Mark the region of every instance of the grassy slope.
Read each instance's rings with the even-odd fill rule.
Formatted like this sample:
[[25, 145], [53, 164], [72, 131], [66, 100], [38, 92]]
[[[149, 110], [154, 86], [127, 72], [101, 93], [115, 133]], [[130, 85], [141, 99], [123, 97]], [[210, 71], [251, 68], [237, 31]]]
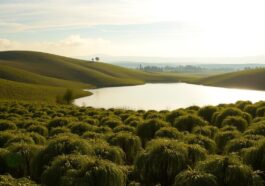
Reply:
[[4, 65], [1, 64], [1, 60], [0, 62], [0, 78], [19, 82], [35, 84], [59, 87], [74, 88], [86, 88], [90, 85], [87, 84], [76, 82], [59, 79], [50, 77], [44, 76], [16, 68], [10, 66]]
[[[35, 85], [26, 83], [22, 83], [3, 79], [0, 79], [0, 99], [17, 100], [26, 100], [30, 101], [39, 100], [46, 102], [55, 102], [56, 98], [56, 96], [61, 95], [63, 95], [67, 88], [39, 85]], [[74, 95], [77, 97], [89, 95], [91, 94], [89, 92], [85, 92], [80, 89], [74, 89]]]
[[261, 90], [265, 90], [265, 69], [257, 69], [253, 70], [248, 70], [223, 74], [209, 77], [203, 78], [195, 82], [200, 83], [206, 85], [219, 86], [223, 87], [240, 88], [252, 89]]
[[[41, 99], [42, 96], [50, 100], [54, 100], [55, 95], [61, 94], [67, 88], [73, 88], [78, 95], [82, 95], [81, 90], [82, 88], [96, 87], [132, 85], [142, 84], [146, 82], [176, 82], [182, 80], [189, 81], [192, 77], [168, 74], [148, 73], [124, 68], [104, 63], [98, 63], [64, 57], [45, 53], [24, 51], [9, 51], [7, 52], [0, 52], [0, 79], [1, 81], [0, 98], [34, 99], [36, 100]], [[36, 94], [42, 95], [38, 97]], [[8, 96], [9, 93], [12, 96]]]

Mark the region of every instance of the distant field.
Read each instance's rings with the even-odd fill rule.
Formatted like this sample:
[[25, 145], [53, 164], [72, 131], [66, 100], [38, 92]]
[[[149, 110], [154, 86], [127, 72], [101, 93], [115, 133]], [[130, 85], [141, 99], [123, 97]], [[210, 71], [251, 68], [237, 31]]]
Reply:
[[253, 70], [247, 70], [229, 73], [222, 74], [213, 76], [211, 76], [197, 80], [194, 81], [197, 83], [203, 84], [205, 85], [218, 86], [222, 87], [241, 88], [250, 89], [261, 90], [265, 90], [265, 69], [257, 69]]
[[0, 52], [0, 80], [1, 82], [0, 99], [7, 99], [46, 100], [55, 100], [56, 95], [61, 94], [68, 88], [73, 89], [77, 97], [89, 94], [87, 93], [81, 93], [83, 88], [116, 86], [135, 85], [142, 84], [146, 82], [168, 82], [189, 81], [195, 79], [193, 77], [185, 75], [154, 73], [149, 73], [120, 67], [104, 63], [81, 60], [64, 57], [45, 53], [24, 51], [9, 51], [5, 52]]

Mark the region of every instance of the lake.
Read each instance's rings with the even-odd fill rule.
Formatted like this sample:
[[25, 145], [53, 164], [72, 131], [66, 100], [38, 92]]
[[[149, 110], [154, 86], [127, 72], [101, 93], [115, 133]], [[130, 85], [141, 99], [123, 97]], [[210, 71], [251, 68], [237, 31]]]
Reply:
[[196, 85], [184, 83], [158, 83], [154, 84], [148, 83], [148, 84], [133, 86], [113, 87], [93, 89], [89, 90], [93, 93], [93, 95], [77, 99], [74, 101], [75, 105], [82, 106], [89, 106], [97, 108], [113, 108], [136, 109], [141, 109], [148, 110], [152, 109], [157, 110], [164, 110], [162, 109], [172, 110], [183, 107], [187, 107], [195, 105], [199, 106], [212, 105], [217, 105], [221, 103], [233, 103], [239, 100], [249, 100], [253, 102], [256, 102], [261, 100], [265, 100], [265, 91], [256, 91], [252, 90], [236, 89], [213, 87], [200, 85]]

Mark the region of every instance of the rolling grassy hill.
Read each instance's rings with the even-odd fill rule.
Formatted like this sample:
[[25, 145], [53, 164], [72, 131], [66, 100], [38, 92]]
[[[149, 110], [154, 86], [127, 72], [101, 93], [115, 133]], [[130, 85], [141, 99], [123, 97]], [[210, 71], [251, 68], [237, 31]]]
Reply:
[[197, 80], [195, 80], [195, 82], [206, 85], [216, 86], [234, 88], [254, 89], [257, 90], [265, 90], [265, 69], [255, 69], [251, 70], [247, 70], [236, 72], [229, 73], [213, 76], [208, 77]]
[[[148, 73], [140, 71], [128, 69], [109, 64], [76, 59], [39, 52], [23, 51], [6, 51], [4, 52], [0, 52], [0, 99], [9, 99], [44, 100], [55, 101], [55, 95], [62, 94], [68, 87], [75, 91], [77, 97], [90, 94], [88, 92], [84, 93], [81, 89], [95, 87], [118, 86], [142, 84], [146, 82], [167, 82], [188, 81], [194, 79], [187, 75], [181, 76], [174, 74]], [[45, 97], [45, 100], [40, 98]]]

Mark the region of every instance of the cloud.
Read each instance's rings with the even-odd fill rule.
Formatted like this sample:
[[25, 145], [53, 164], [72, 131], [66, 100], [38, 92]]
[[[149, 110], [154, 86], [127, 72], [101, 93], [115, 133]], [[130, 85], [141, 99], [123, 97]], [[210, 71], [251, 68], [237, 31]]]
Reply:
[[31, 50], [51, 53], [61, 55], [73, 57], [74, 56], [84, 56], [91, 55], [99, 53], [107, 53], [108, 55], [109, 49], [110, 47], [111, 49], [111, 41], [100, 38], [85, 38], [81, 37], [78, 35], [70, 35], [70, 36], [62, 40], [53, 42], [18, 42], [10, 40], [4, 38], [0, 38], [0, 49], [1, 51], [10, 50]]

